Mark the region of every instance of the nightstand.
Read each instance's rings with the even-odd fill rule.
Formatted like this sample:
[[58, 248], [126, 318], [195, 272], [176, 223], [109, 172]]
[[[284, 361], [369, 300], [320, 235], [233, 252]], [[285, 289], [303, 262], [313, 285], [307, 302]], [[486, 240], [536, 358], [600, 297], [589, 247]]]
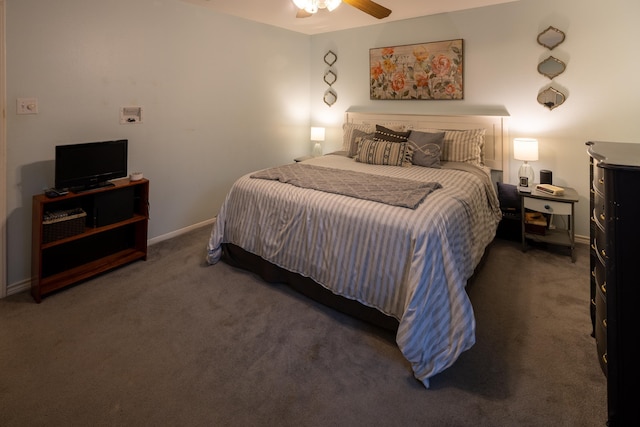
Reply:
[[[522, 250], [526, 252], [527, 246], [527, 238], [534, 241], [569, 247], [572, 262], [575, 262], [575, 243], [574, 214], [574, 206], [578, 201], [578, 193], [572, 188], [564, 187], [564, 194], [560, 196], [555, 196], [535, 190], [535, 185], [530, 193], [518, 190], [521, 201]], [[565, 216], [567, 219], [566, 223], [566, 228], [555, 228], [552, 223], [550, 227], [546, 227], [539, 233], [532, 230], [527, 230], [525, 226], [525, 211], [534, 212], [539, 212], [544, 214]]]

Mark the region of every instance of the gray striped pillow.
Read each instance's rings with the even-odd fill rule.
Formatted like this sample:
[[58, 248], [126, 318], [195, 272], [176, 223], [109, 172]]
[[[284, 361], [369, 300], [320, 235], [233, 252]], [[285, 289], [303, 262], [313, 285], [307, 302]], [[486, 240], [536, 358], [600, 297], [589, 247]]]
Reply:
[[484, 138], [487, 129], [472, 129], [470, 130], [445, 130], [445, 133], [441, 158], [443, 161], [464, 162], [480, 165], [483, 165], [483, 160]]
[[413, 155], [413, 148], [405, 142], [376, 141], [369, 139], [365, 139], [360, 142], [355, 159], [358, 162], [379, 165], [385, 165], [410, 167]]
[[343, 145], [342, 150], [351, 153], [350, 156], [351, 158], [355, 153], [357, 148], [357, 144], [354, 140], [358, 133], [357, 131], [355, 136], [354, 134], [354, 130], [358, 130], [367, 134], [373, 134], [375, 131], [375, 125], [363, 124], [343, 123]]

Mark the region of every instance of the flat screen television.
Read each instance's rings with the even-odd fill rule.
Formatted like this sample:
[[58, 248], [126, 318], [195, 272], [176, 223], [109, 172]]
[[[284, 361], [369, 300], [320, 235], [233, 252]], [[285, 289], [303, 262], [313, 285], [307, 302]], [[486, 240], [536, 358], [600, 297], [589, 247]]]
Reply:
[[110, 180], [127, 176], [128, 148], [128, 139], [110, 141], [81, 143], [77, 144], [59, 145], [55, 147], [55, 188], [60, 189], [68, 189], [74, 192], [80, 192], [102, 187], [113, 185]]

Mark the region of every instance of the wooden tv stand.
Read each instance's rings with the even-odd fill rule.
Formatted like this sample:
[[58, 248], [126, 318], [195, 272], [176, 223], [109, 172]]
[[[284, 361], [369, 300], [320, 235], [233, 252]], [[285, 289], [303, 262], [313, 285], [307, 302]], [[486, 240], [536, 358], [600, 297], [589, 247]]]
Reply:
[[[135, 182], [125, 178], [112, 181], [115, 185], [81, 193], [71, 193], [51, 199], [43, 194], [33, 196], [32, 205], [32, 266], [31, 293], [36, 302], [40, 302], [42, 297], [52, 292], [137, 260], [147, 260], [147, 240], [149, 213], [149, 182], [146, 178]], [[62, 212], [68, 215], [57, 216], [51, 217], [52, 212]]]

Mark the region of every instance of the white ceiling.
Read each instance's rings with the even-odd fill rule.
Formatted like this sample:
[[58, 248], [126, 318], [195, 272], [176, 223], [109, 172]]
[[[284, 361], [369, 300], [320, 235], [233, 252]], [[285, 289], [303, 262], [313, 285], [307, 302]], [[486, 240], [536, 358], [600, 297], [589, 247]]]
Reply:
[[376, 0], [376, 2], [392, 10], [391, 15], [381, 20], [376, 19], [345, 3], [333, 11], [321, 10], [316, 14], [307, 18], [296, 18], [296, 8], [291, 0], [181, 0], [189, 3], [209, 8], [217, 12], [224, 13], [310, 35], [365, 26], [435, 14], [474, 8], [510, 2], [519, 0]]

